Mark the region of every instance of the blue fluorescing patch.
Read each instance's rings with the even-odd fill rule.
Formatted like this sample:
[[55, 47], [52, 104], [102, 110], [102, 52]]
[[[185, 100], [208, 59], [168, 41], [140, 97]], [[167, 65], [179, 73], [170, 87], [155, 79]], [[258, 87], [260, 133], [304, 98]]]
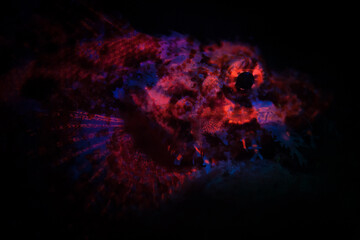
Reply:
[[211, 164], [209, 163], [205, 163], [205, 170], [207, 174], [211, 171]]
[[114, 98], [119, 99], [123, 98], [125, 94], [125, 92], [123, 88], [116, 88], [113, 92], [112, 91]]
[[121, 89], [117, 88], [112, 92], [114, 97], [114, 98], [119, 99], [119, 90]]
[[175, 64], [180, 64], [186, 60], [186, 56], [182, 55], [178, 55], [180, 56], [175, 57], [171, 62]]
[[152, 74], [150, 75], [151, 74], [147, 75], [144, 77], [144, 81], [145, 80], [147, 86], [153, 86], [157, 83], [158, 79], [157, 77]]
[[144, 73], [138, 72], [138, 75], [134, 77], [127, 80], [124, 84], [128, 87], [138, 87], [143, 88], [147, 86], [154, 86], [158, 81], [159, 80], [155, 73], [151, 72], [148, 72]]
[[272, 107], [273, 105], [274, 104], [270, 101], [264, 101], [256, 100], [258, 101], [253, 101], [252, 104], [256, 109], [261, 108], [268, 107]]
[[258, 114], [257, 120], [259, 124], [263, 126], [263, 125], [271, 123], [282, 123], [282, 119], [276, 114], [277, 110], [274, 104], [270, 101], [261, 101], [257, 100], [252, 102], [254, 108], [257, 110]]

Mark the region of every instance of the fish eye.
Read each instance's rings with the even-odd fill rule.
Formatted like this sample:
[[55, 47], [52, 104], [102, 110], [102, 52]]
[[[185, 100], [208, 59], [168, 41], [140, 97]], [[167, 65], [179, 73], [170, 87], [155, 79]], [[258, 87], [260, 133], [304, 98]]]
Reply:
[[235, 86], [237, 90], [244, 90], [251, 89], [251, 88], [255, 81], [254, 78], [253, 74], [249, 72], [242, 72], [244, 73], [240, 73], [236, 79], [236, 83]]

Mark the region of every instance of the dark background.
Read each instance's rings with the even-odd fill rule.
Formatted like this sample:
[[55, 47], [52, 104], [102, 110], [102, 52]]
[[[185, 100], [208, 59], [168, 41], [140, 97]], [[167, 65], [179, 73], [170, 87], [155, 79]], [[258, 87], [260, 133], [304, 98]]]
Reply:
[[[284, 235], [291, 238], [312, 236], [316, 235], [322, 237], [336, 234], [340, 236], [358, 235], [359, 217], [356, 202], [358, 190], [358, 176], [359, 164], [356, 160], [357, 136], [358, 127], [357, 120], [358, 107], [356, 77], [356, 68], [351, 67], [354, 46], [353, 38], [355, 15], [351, 10], [338, 7], [315, 9], [311, 5], [300, 9], [298, 5], [269, 8], [265, 7], [243, 7], [243, 3], [238, 1], [221, 1], [214, 3], [203, 1], [163, 1], [154, 3], [149, 1], [45, 1], [12, 1], [10, 6], [1, 8], [1, 54], [3, 61], [0, 74], [4, 74], [13, 67], [24, 65], [29, 60], [43, 53], [50, 52], [75, 43], [74, 38], [83, 36], [73, 29], [82, 19], [91, 15], [86, 7], [90, 7], [115, 19], [121, 17], [128, 20], [137, 31], [155, 35], [168, 34], [174, 31], [191, 35], [205, 43], [222, 40], [246, 42], [258, 46], [269, 69], [280, 71], [294, 69], [307, 74], [316, 87], [332, 97], [332, 103], [322, 116], [334, 123], [337, 134], [330, 133], [321, 137], [317, 155], [321, 164], [314, 172], [325, 172], [328, 176], [328, 191], [318, 199], [297, 199], [299, 195], [273, 200], [280, 202], [274, 211], [272, 205], [264, 203], [261, 207], [268, 213], [265, 217], [251, 225], [246, 225], [247, 230], [239, 235], [259, 236], [263, 229], [274, 235]], [[22, 141], [22, 126], [10, 116], [17, 111], [9, 103], [2, 103], [2, 116], [8, 116], [2, 126], [6, 135], [5, 153], [11, 155], [6, 166], [10, 174], [5, 175], [8, 194], [10, 214], [9, 220], [13, 234], [21, 234], [40, 237], [83, 237], [92, 232], [94, 236], [110, 236], [109, 229], [118, 227], [115, 223], [92, 220], [88, 220], [78, 212], [76, 206], [64, 206], [49, 197], [46, 181], [53, 180], [40, 165], [33, 166], [25, 163], [21, 144], [27, 144]], [[55, 45], [47, 34], [39, 41], [36, 16], [40, 16], [53, 24], [61, 25], [72, 36]], [[230, 233], [226, 228], [231, 228], [233, 233], [238, 226], [234, 217], [219, 220], [222, 231], [217, 232], [219, 237]], [[190, 237], [190, 229], [185, 229], [180, 222], [178, 227], [169, 228], [167, 236], [176, 236], [179, 231]], [[254, 214], [261, 214], [256, 205], [251, 205], [248, 210], [241, 214], [244, 219]], [[211, 200], [205, 207], [226, 208], [222, 204]], [[206, 231], [207, 225], [199, 223], [194, 230], [198, 232]], [[68, 227], [69, 223], [76, 225], [78, 221], [86, 222], [76, 230]], [[136, 232], [142, 231], [142, 227], [129, 225]], [[193, 216], [186, 214], [178, 221], [185, 221]], [[89, 231], [92, 224], [98, 224], [97, 230]], [[199, 219], [207, 217], [205, 209]], [[154, 229], [151, 234], [157, 237], [158, 230]], [[196, 205], [198, 195], [192, 200]], [[190, 206], [192, 199], [185, 203]], [[288, 226], [286, 222], [295, 223]], [[206, 235], [199, 234], [200, 239]]]

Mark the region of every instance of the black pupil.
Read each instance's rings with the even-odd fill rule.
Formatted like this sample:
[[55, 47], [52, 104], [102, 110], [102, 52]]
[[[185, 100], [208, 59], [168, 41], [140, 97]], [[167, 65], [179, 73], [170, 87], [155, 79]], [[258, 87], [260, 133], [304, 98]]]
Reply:
[[236, 79], [236, 83], [235, 88], [236, 86], [237, 90], [244, 89], [251, 89], [251, 88], [254, 83], [254, 76], [249, 72], [244, 72], [240, 74], [239, 74], [237, 78]]

